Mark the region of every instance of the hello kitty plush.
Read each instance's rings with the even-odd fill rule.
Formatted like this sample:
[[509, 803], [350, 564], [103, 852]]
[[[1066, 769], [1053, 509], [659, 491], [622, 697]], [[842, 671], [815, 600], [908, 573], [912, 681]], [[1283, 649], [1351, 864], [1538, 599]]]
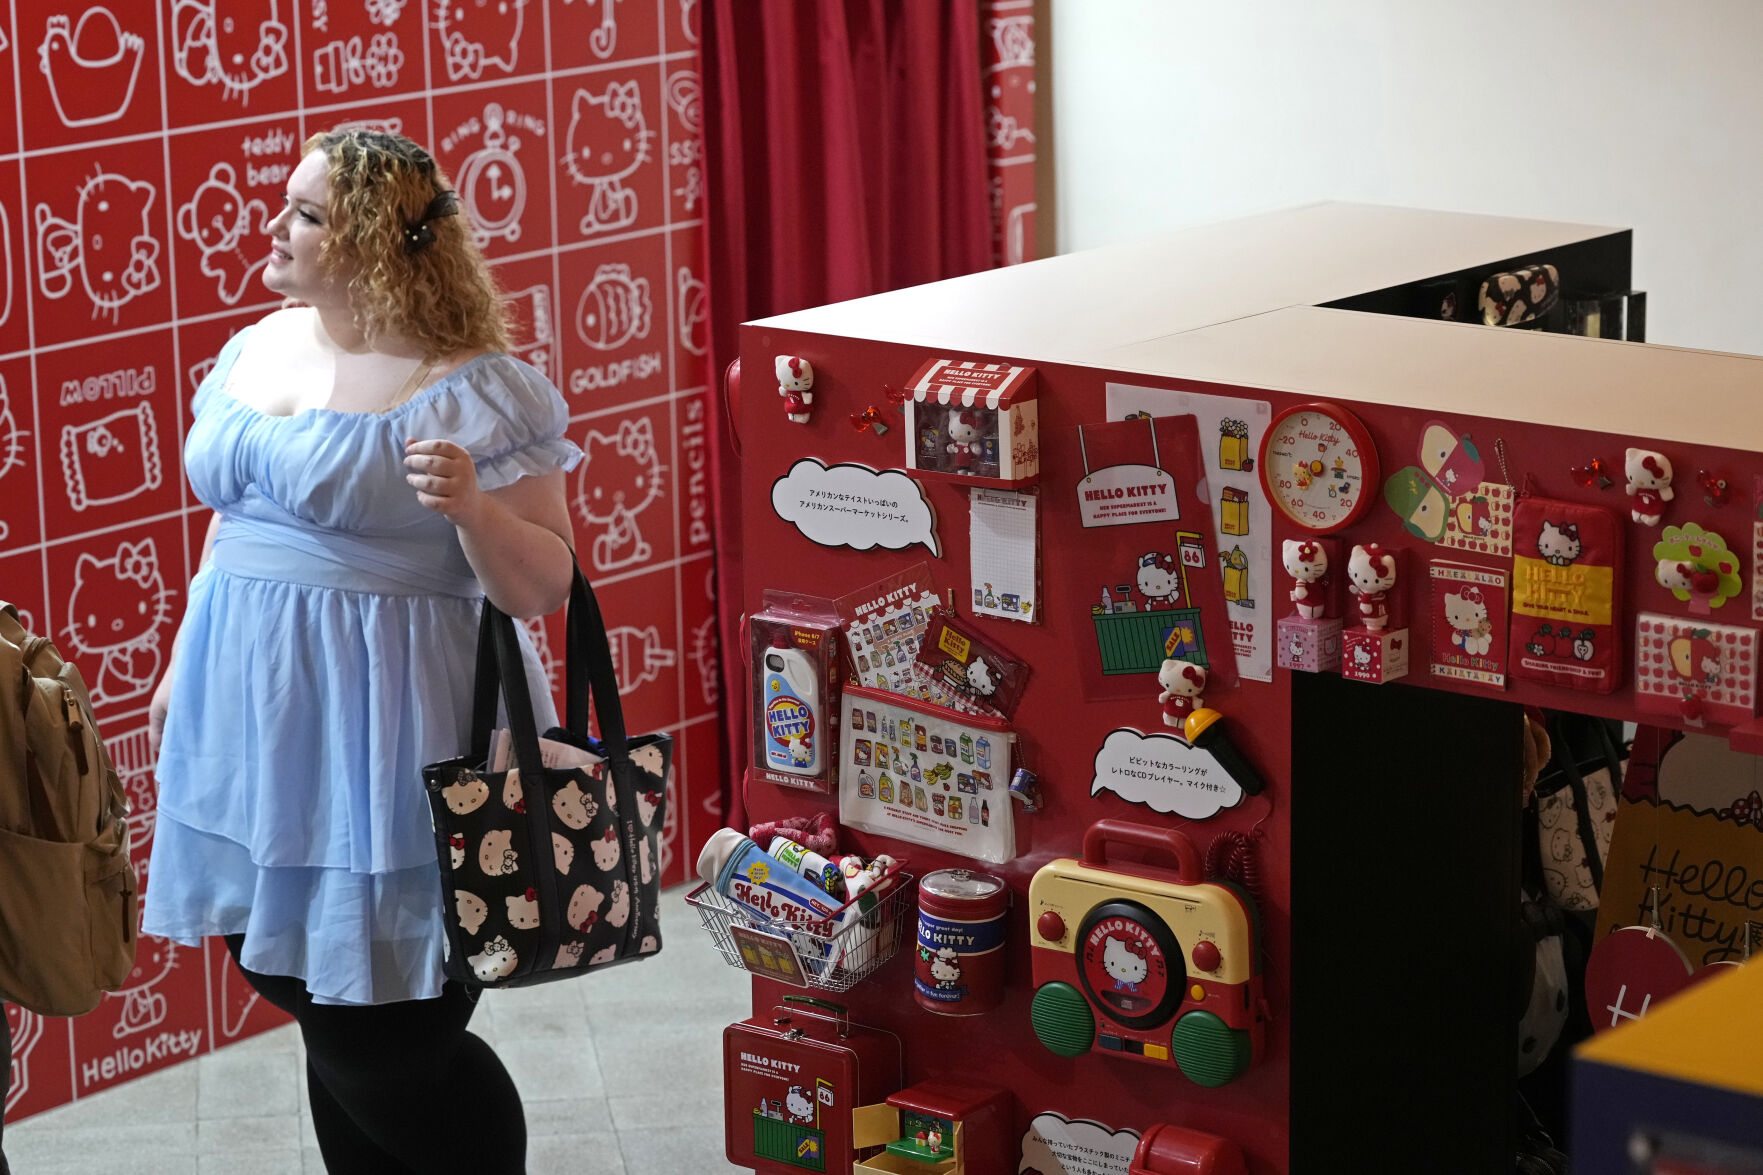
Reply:
[[1674, 492], [1672, 488], [1673, 470], [1671, 463], [1663, 454], [1653, 451], [1631, 448], [1625, 454], [1626, 491], [1630, 500], [1632, 520], [1636, 523], [1650, 526], [1660, 524], [1666, 503], [1674, 499]]
[[1466, 585], [1460, 591], [1446, 594], [1443, 600], [1446, 619], [1452, 630], [1451, 639], [1454, 646], [1471, 656], [1486, 656], [1492, 645], [1492, 627], [1487, 606], [1480, 588]]
[[1302, 618], [1313, 619], [1324, 616], [1327, 606], [1329, 561], [1327, 551], [1320, 543], [1306, 540], [1286, 540], [1283, 545], [1282, 560], [1285, 569], [1295, 582], [1289, 596], [1295, 606], [1296, 615]]
[[797, 356], [779, 355], [773, 360], [778, 383], [778, 393], [783, 399], [788, 419], [797, 423], [807, 423], [810, 418], [810, 409], [813, 403], [812, 389], [814, 381], [813, 367], [807, 360]]
[[1137, 587], [1146, 600], [1147, 610], [1160, 607], [1173, 609], [1179, 604], [1181, 596], [1179, 563], [1175, 555], [1158, 552], [1147, 552], [1139, 558], [1136, 575]]
[[1136, 993], [1138, 984], [1146, 979], [1148, 972], [1148, 961], [1141, 950], [1136, 950], [1126, 941], [1110, 935], [1104, 941], [1103, 969], [1114, 982], [1116, 989]]
[[1348, 574], [1351, 589], [1357, 598], [1360, 621], [1364, 628], [1373, 631], [1384, 631], [1388, 625], [1388, 593], [1395, 585], [1397, 574], [1395, 556], [1385, 551], [1378, 544], [1354, 545], [1349, 557]]
[[969, 474], [974, 473], [972, 467], [983, 454], [982, 433], [979, 415], [971, 409], [963, 409], [949, 414], [946, 428], [950, 443], [945, 446], [945, 452], [950, 455], [949, 468], [956, 473]]
[[1207, 679], [1207, 671], [1199, 666], [1187, 661], [1171, 659], [1163, 662], [1158, 675], [1159, 682], [1163, 687], [1158, 699], [1163, 708], [1163, 721], [1165, 725], [1179, 729], [1183, 728], [1189, 712], [1203, 707], [1202, 693]]

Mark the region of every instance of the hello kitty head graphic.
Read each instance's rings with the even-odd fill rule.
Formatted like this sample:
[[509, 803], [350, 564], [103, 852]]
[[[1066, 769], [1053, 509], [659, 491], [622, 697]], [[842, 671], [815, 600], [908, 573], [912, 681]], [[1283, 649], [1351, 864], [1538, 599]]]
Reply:
[[463, 773], [451, 784], [442, 789], [442, 795], [450, 811], [458, 815], [468, 814], [480, 807], [489, 798], [489, 788], [486, 782], [474, 773]]
[[1582, 544], [1576, 523], [1558, 525], [1549, 520], [1544, 519], [1537, 540], [1537, 551], [1547, 563], [1558, 566], [1571, 565], [1582, 553]]
[[108, 560], [82, 553], [76, 562], [75, 583], [68, 601], [67, 635], [75, 652], [101, 658], [99, 669], [91, 681], [91, 700], [95, 706], [135, 697], [151, 689], [158, 679], [161, 663], [158, 627], [170, 617], [170, 593], [165, 588], [154, 542], [150, 537], [134, 544], [121, 543]]
[[1150, 602], [1172, 607], [1179, 601], [1181, 595], [1178, 560], [1174, 555], [1160, 552], [1148, 552], [1140, 557], [1136, 571], [1136, 579], [1139, 592]]
[[596, 430], [588, 433], [583, 447], [587, 455], [577, 474], [577, 490], [573, 503], [578, 516], [593, 527], [601, 528], [591, 543], [595, 569], [606, 572], [646, 561], [654, 552], [638, 526], [639, 516], [663, 493], [665, 468], [661, 463], [649, 418], [622, 421], [615, 434], [608, 436]]
[[633, 223], [638, 215], [638, 196], [622, 183], [650, 159], [650, 141], [656, 134], [647, 127], [637, 81], [621, 83], [613, 82], [598, 94], [579, 89], [574, 94], [563, 162], [573, 182], [590, 188], [589, 207], [578, 228], [583, 236], [623, 228]]
[[120, 1038], [155, 1027], [164, 1021], [167, 1011], [166, 996], [156, 989], [177, 965], [179, 948], [174, 942], [152, 936], [138, 936], [135, 962], [122, 987], [112, 993], [123, 1000], [123, 1007], [112, 1032], [113, 1037]]
[[1146, 979], [1148, 972], [1148, 962], [1141, 947], [1137, 947], [1120, 938], [1110, 936], [1104, 941], [1103, 968], [1119, 987], [1130, 988]]
[[518, 956], [504, 936], [498, 936], [485, 943], [481, 953], [467, 957], [467, 961], [480, 982], [490, 983], [512, 975], [518, 963]]
[[488, 916], [488, 907], [481, 897], [464, 890], [455, 890], [456, 914], [461, 928], [468, 934], [476, 934]]
[[957, 953], [951, 948], [943, 947], [938, 949], [930, 960], [930, 972], [938, 987], [945, 988], [954, 987], [960, 980], [962, 973]]
[[454, 81], [480, 78], [489, 66], [505, 74], [515, 69], [527, 0], [436, 0], [431, 9], [431, 25], [440, 35], [448, 78]]
[[152, 184], [133, 181], [122, 175], [100, 172], [85, 182], [79, 192], [74, 221], [57, 218], [46, 203], [35, 205], [38, 285], [45, 298], [58, 299], [70, 293], [76, 273], [96, 316], [118, 317], [121, 306], [159, 286], [160, 274], [157, 262], [160, 244], [150, 231], [149, 214], [156, 196]]
[[536, 890], [530, 887], [523, 894], [505, 897], [506, 912], [510, 925], [517, 929], [535, 929], [539, 924], [539, 910]]
[[177, 0], [173, 0], [171, 62], [178, 75], [194, 86], [221, 85], [223, 98], [248, 103], [250, 92], [265, 80], [287, 73], [289, 66], [287, 47], [290, 32], [282, 17], [283, 6], [292, 0]]
[[270, 212], [261, 200], [246, 200], [238, 187], [236, 173], [230, 164], [218, 161], [188, 202], [177, 208], [176, 226], [179, 236], [195, 243], [201, 254], [201, 273], [217, 280], [217, 294], [227, 305], [236, 305], [245, 292], [253, 275], [268, 264], [268, 252], [254, 246], [247, 252], [245, 238], [268, 231]]
[[621, 847], [614, 827], [608, 827], [600, 840], [593, 842], [591, 848], [595, 866], [602, 872], [610, 871], [619, 862], [621, 855]]

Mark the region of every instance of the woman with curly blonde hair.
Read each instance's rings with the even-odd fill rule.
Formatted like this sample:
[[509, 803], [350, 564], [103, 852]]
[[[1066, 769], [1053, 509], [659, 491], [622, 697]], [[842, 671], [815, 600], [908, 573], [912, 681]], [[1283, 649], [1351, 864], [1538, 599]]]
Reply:
[[[149, 732], [159, 741], [157, 822], [143, 930], [189, 944], [220, 935], [257, 991], [298, 1020], [307, 1049], [309, 1094], [321, 1149], [330, 1172], [523, 1171], [526, 1128], [517, 1091], [492, 1049], [467, 1030], [475, 999], [442, 974], [442, 896], [420, 767], [462, 753], [470, 720], [479, 607], [485, 595], [506, 613], [528, 618], [558, 609], [569, 593], [573, 562], [563, 477], [583, 456], [563, 435], [568, 409], [544, 375], [509, 355], [503, 305], [446, 178], [427, 151], [400, 135], [341, 129], [311, 138], [287, 184], [285, 209], [271, 222], [265, 285], [288, 301], [229, 341], [196, 396], [184, 463], [197, 496], [216, 511], [168, 671], [155, 695]], [[529, 647], [534, 702], [550, 705]]]

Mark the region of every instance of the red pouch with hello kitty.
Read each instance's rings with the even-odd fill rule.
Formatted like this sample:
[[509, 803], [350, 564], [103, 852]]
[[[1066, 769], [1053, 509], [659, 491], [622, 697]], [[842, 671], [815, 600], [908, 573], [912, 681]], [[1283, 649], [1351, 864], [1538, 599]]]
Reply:
[[1614, 513], [1607, 509], [1527, 496], [1517, 503], [1513, 518], [1512, 618], [1510, 628], [1509, 672], [1515, 677], [1589, 692], [1610, 693], [1621, 681], [1622, 551], [1623, 531]]
[[924, 670], [932, 695], [929, 700], [950, 708], [976, 714], [1012, 717], [1030, 671], [1027, 663], [1007, 653], [941, 609], [932, 615], [916, 660]]

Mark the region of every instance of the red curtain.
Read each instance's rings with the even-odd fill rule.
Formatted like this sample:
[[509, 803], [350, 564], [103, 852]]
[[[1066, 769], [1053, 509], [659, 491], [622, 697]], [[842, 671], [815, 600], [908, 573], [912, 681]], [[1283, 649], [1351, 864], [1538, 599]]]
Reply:
[[[719, 373], [738, 355], [738, 326], [743, 321], [977, 271], [993, 264], [979, 3], [972, 0], [704, 0], [700, 53], [705, 117], [708, 264], [713, 370]], [[739, 639], [740, 552], [739, 445], [726, 399], [718, 395], [719, 436], [713, 449], [724, 690], [728, 823], [744, 824], [740, 779], [747, 756], [744, 648]], [[749, 394], [770, 394], [772, 372], [748, 372]]]

